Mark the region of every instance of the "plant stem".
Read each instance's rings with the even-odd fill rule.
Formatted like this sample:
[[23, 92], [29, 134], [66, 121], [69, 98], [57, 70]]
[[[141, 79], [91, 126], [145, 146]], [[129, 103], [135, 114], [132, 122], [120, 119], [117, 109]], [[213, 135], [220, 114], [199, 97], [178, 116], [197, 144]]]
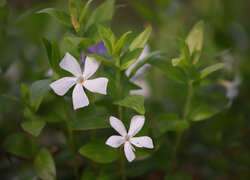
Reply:
[[183, 120], [188, 120], [187, 117], [190, 109], [190, 105], [193, 95], [193, 86], [191, 82], [188, 84], [188, 91], [186, 103], [184, 109]]
[[75, 146], [74, 137], [72, 129], [71, 129], [69, 124], [70, 120], [70, 118], [68, 110], [67, 105], [64, 99], [63, 98], [63, 102], [66, 116], [66, 122], [68, 131], [69, 139], [69, 143], [71, 148], [73, 159], [73, 168], [74, 170], [75, 180], [79, 180], [79, 177], [78, 168], [76, 155]]
[[[120, 148], [120, 160], [121, 172], [122, 180], [126, 180], [126, 175], [125, 164], [125, 160], [123, 152], [123, 150], [124, 149]], [[120, 100], [121, 98], [121, 86], [120, 81], [121, 77], [120, 70], [116, 70], [116, 80], [117, 90], [117, 94], [118, 98], [116, 99]], [[120, 120], [122, 121], [122, 106], [120, 105], [118, 105], [118, 115]], [[118, 67], [120, 66], [120, 62], [118, 58], [116, 61], [117, 68]]]
[[[193, 95], [193, 86], [191, 82], [189, 82], [188, 85], [188, 90], [186, 102], [184, 108], [183, 116], [182, 120], [184, 121], [188, 121], [188, 114], [190, 109], [190, 105]], [[177, 158], [178, 149], [179, 149], [182, 137], [183, 131], [179, 131], [177, 135], [176, 142], [173, 152], [173, 166], [171, 171], [173, 172], [177, 164], [176, 160]]]

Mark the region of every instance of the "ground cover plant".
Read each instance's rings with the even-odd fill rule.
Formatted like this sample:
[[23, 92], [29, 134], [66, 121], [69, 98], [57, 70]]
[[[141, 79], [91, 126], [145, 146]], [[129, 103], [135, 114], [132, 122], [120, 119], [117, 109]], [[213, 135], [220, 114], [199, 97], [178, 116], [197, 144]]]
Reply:
[[219, 1], [200, 1], [148, 0], [120, 1], [110, 0], [98, 1], [94, 0], [40, 1], [10, 1], [0, 0], [0, 112], [0, 148], [1, 152], [0, 179], [41, 179], [45, 180], [64, 179], [86, 180], [93, 179], [103, 180], [114, 179], [163, 179], [167, 180], [214, 179], [250, 179], [249, 128], [249, 111], [250, 105], [248, 100], [250, 67], [248, 58], [250, 24], [247, 18], [247, 10], [250, 6], [248, 0], [241, 0], [237, 2]]

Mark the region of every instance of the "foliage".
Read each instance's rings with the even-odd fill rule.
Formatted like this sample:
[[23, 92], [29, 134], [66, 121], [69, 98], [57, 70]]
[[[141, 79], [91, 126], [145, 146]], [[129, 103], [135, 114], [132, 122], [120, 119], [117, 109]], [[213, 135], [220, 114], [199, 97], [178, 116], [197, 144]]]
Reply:
[[[97, 1], [70, 0], [66, 3], [58, 0], [49, 2], [42, 1], [22, 3], [15, 1], [0, 0], [0, 118], [1, 177], [7, 179], [98, 179], [206, 179], [250, 179], [249, 170], [250, 162], [248, 134], [249, 130], [249, 111], [250, 105], [248, 100], [250, 68], [248, 59], [249, 55], [249, 26], [246, 7], [250, 4], [246, 0], [209, 2], [205, 1], [175, 1], [151, 0], [121, 2], [113, 0]], [[63, 77], [73, 76], [62, 68], [61, 62], [66, 53], [70, 53], [84, 69], [87, 55], [100, 63], [96, 75], [109, 79], [105, 95], [85, 91], [89, 100], [89, 106], [75, 110], [72, 106], [72, 90], [59, 97], [51, 88], [51, 83]], [[145, 149], [139, 145], [135, 147], [136, 160], [130, 163], [124, 157], [124, 144], [117, 150], [105, 144], [106, 140], [115, 132], [111, 127], [109, 119], [111, 115], [121, 120], [128, 130], [131, 117], [139, 114], [145, 116], [145, 124], [136, 137], [150, 136], [153, 140], [154, 149]], [[103, 51], [98, 51], [103, 42]]]

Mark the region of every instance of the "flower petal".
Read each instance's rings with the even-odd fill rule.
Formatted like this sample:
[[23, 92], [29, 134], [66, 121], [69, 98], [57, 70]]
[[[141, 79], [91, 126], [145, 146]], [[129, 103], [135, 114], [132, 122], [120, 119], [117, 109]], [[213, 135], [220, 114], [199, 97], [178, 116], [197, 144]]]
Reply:
[[88, 98], [83, 89], [83, 86], [80, 84], [76, 84], [75, 88], [74, 89], [72, 94], [73, 104], [74, 110], [75, 110], [79, 108], [84, 107], [89, 105], [89, 101]]
[[106, 142], [106, 144], [112, 147], [116, 148], [120, 146], [120, 145], [124, 143], [124, 138], [122, 136], [118, 136], [114, 135], [110, 137], [109, 138]]
[[82, 73], [79, 63], [77, 61], [71, 54], [67, 53], [66, 54], [63, 59], [60, 63], [60, 67], [65, 70], [71, 73], [75, 76], [77, 77], [82, 75]]
[[128, 133], [127, 132], [122, 122], [118, 119], [112, 116], [110, 118], [110, 122], [111, 126], [121, 135], [124, 136]]
[[144, 136], [140, 137], [134, 137], [131, 139], [131, 143], [136, 146], [139, 147], [154, 148], [153, 143], [151, 138], [147, 136]]
[[135, 155], [132, 149], [132, 145], [128, 142], [125, 142], [124, 146], [124, 150], [125, 154], [126, 157], [129, 162], [133, 161], [135, 159]]
[[86, 88], [90, 91], [95, 93], [106, 94], [107, 94], [107, 90], [106, 92], [108, 80], [107, 78], [95, 78], [97, 79], [87, 80], [85, 81], [83, 85]]
[[84, 67], [83, 76], [85, 80], [86, 80], [94, 74], [97, 70], [100, 64], [100, 62], [94, 58], [90, 57], [86, 57], [85, 65]]
[[142, 115], [137, 115], [133, 117], [131, 121], [129, 130], [128, 134], [132, 137], [138, 133], [141, 129], [143, 126], [145, 121], [145, 117]]
[[76, 78], [74, 77], [66, 77], [62, 78], [50, 84], [50, 86], [54, 91], [56, 94], [61, 96], [65, 94], [75, 83], [76, 85]]

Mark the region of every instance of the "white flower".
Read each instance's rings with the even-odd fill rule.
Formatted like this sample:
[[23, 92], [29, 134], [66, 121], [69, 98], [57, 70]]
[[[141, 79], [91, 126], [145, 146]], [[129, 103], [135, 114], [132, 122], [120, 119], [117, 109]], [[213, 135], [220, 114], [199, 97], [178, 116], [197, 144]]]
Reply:
[[122, 136], [119, 136], [115, 135], [110, 137], [109, 138], [106, 142], [106, 144], [112, 147], [116, 148], [123, 144], [124, 144], [124, 149], [125, 155], [128, 161], [130, 162], [134, 160], [135, 159], [135, 155], [133, 151], [135, 151], [135, 150], [132, 145], [132, 144], [136, 146], [136, 147], [140, 147], [153, 148], [153, 143], [151, 138], [147, 136], [138, 137], [134, 137], [141, 129], [144, 125], [145, 117], [141, 115], [137, 115], [133, 117], [131, 121], [130, 126], [128, 133], [127, 132], [124, 125], [123, 124], [120, 120], [112, 116], [110, 118], [110, 122], [111, 126]]
[[4, 75], [4, 79], [8, 80], [8, 82], [15, 83], [19, 81], [21, 76], [21, 72], [22, 74], [21, 68], [20, 68], [22, 64], [20, 64], [20, 62], [16, 60], [17, 61], [15, 61], [11, 64], [7, 70]]
[[[130, 79], [133, 83], [142, 88], [143, 89], [136, 90], [132, 90], [131, 89], [130, 94], [138, 94], [144, 96], [144, 98], [148, 97], [150, 94], [150, 89], [147, 80], [146, 80], [144, 75], [147, 68], [151, 66], [149, 64], [145, 64], [139, 69], [137, 71], [134, 76]], [[149, 55], [150, 49], [148, 44], [147, 43], [143, 50], [140, 56], [135, 63], [130, 66], [125, 72], [127, 76], [129, 76], [131, 72], [134, 68], [141, 60]]]
[[237, 75], [233, 81], [221, 80], [221, 83], [226, 89], [227, 90], [226, 95], [229, 100], [229, 103], [227, 105], [228, 109], [232, 104], [233, 100], [237, 97], [238, 93], [238, 87], [241, 83], [241, 78], [238, 76]]
[[60, 64], [60, 67], [65, 70], [73, 74], [76, 77], [64, 77], [50, 84], [50, 86], [54, 91], [57, 95], [63, 96], [74, 84], [75, 86], [72, 95], [74, 109], [76, 109], [87, 106], [89, 105], [89, 101], [87, 96], [84, 91], [83, 86], [90, 91], [95, 93], [106, 94], [106, 90], [108, 81], [108, 79], [103, 77], [94, 79], [88, 80], [97, 70], [100, 64], [101, 63], [93, 58], [89, 57], [86, 58], [84, 69], [82, 73], [82, 71], [79, 64], [75, 58], [67, 52]]

